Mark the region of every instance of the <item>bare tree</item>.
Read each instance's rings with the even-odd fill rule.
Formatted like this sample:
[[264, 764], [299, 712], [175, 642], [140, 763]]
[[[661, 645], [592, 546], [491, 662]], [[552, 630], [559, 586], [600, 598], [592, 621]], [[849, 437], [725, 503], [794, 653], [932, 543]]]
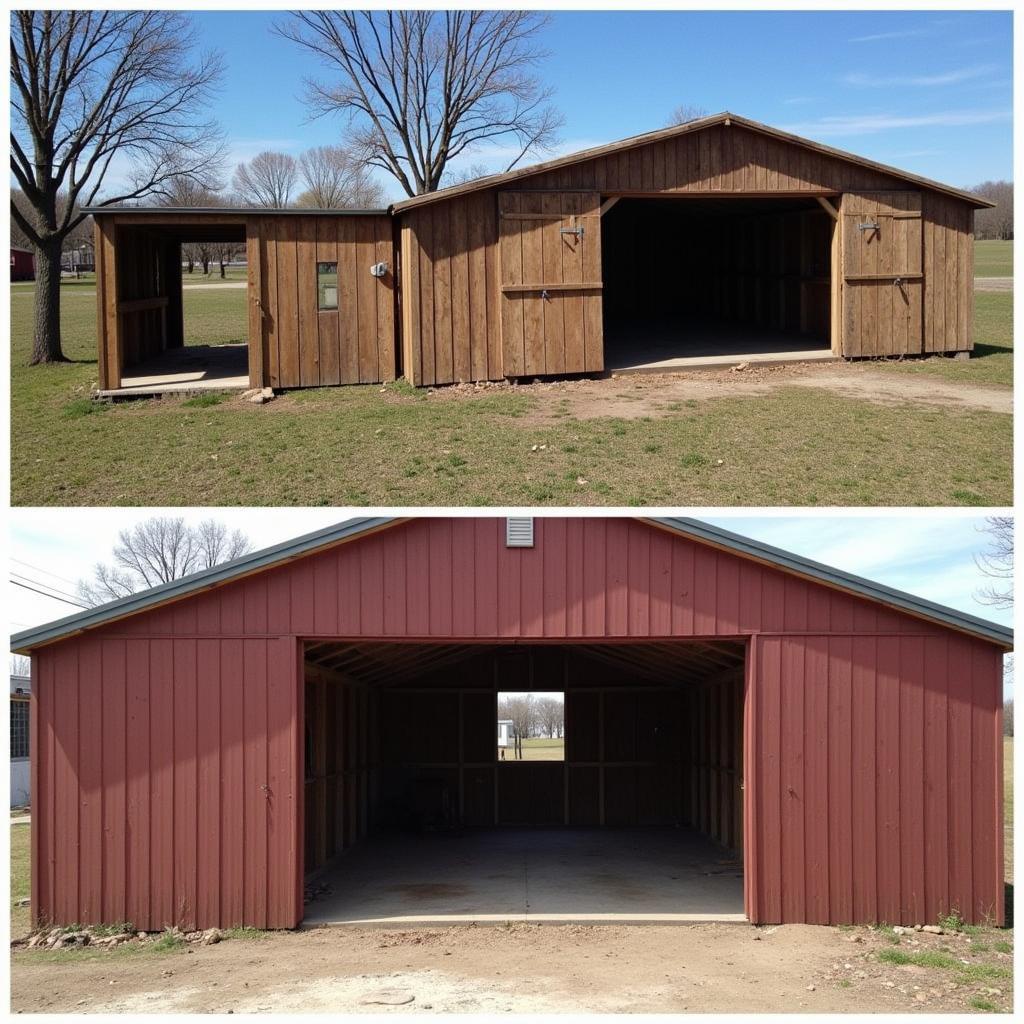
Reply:
[[983, 573], [996, 580], [1005, 581], [1004, 585], [993, 583], [978, 591], [975, 596], [979, 602], [1001, 608], [1013, 607], [1014, 531], [1014, 519], [1009, 516], [995, 516], [986, 518], [986, 524], [982, 529], [989, 534], [990, 540], [988, 549], [974, 559]]
[[491, 172], [483, 165], [479, 163], [474, 163], [469, 166], [460, 170], [453, 170], [449, 169], [446, 173], [442, 183], [443, 187], [448, 187], [476, 180], [488, 176]]
[[270, 151], [265, 151], [256, 155], [251, 161], [238, 164], [233, 177], [233, 188], [244, 205], [282, 209], [288, 207], [298, 176], [298, 168], [296, 160], [288, 154]]
[[499, 719], [511, 720], [515, 753], [521, 757], [521, 741], [531, 736], [535, 728], [537, 711], [536, 702], [532, 694], [528, 693], [505, 694], [499, 701]]
[[321, 146], [308, 149], [299, 156], [299, 167], [305, 190], [297, 200], [297, 206], [323, 209], [368, 209], [382, 207], [384, 200], [383, 189], [372, 177], [366, 164], [344, 146]]
[[668, 122], [668, 126], [682, 125], [708, 116], [708, 111], [703, 108], [696, 105], [683, 103], [675, 107], [669, 116]]
[[[228, 206], [230, 202], [219, 189], [220, 181], [212, 178], [207, 182], [198, 182], [186, 176], [170, 182], [166, 191], [161, 197], [161, 204], [169, 207], [192, 208]], [[209, 274], [209, 266], [217, 254], [217, 244], [205, 240], [200, 242], [188, 241], [181, 243], [181, 253], [188, 273], [193, 274], [196, 262], [202, 266], [204, 275]]]
[[562, 736], [564, 725], [564, 702], [550, 696], [545, 696], [538, 699], [536, 703], [536, 716], [538, 726], [548, 738], [558, 738]]
[[215, 520], [206, 520], [191, 528], [182, 517], [151, 517], [128, 529], [121, 530], [112, 553], [113, 560], [111, 564], [99, 563], [95, 566], [92, 579], [79, 581], [78, 592], [84, 603], [90, 606], [96, 606], [231, 560], [251, 550], [251, 543], [240, 530], [229, 531], [223, 524]]
[[1014, 236], [1013, 201], [1014, 186], [1012, 181], [985, 181], [971, 190], [996, 204], [994, 208], [977, 210], [975, 214], [975, 237], [981, 239], [1012, 240]]
[[[195, 36], [190, 17], [177, 11], [73, 10], [17, 10], [11, 13], [11, 168], [14, 179], [30, 205], [27, 213], [12, 201], [11, 216], [38, 253], [32, 364], [63, 361], [60, 326], [60, 258], [65, 237], [82, 221], [82, 206], [123, 202], [160, 193], [167, 183], [183, 176], [203, 180], [224, 143], [219, 129], [205, 114], [221, 69], [220, 57], [212, 52], [193, 58]], [[112, 185], [107, 175], [116, 156], [134, 161], [133, 179], [129, 185]]]
[[31, 675], [31, 660], [28, 656], [17, 654], [10, 654], [10, 675], [28, 679]]
[[513, 147], [509, 170], [529, 153], [550, 148], [563, 121], [550, 104], [551, 90], [543, 86], [533, 72], [546, 56], [536, 41], [548, 18], [536, 12], [516, 10], [470, 11], [328, 11], [299, 11], [275, 27], [277, 32], [314, 55], [337, 79], [331, 82], [307, 81], [308, 98], [314, 115], [339, 112], [348, 119], [351, 143], [367, 163], [393, 175], [408, 196], [437, 191], [449, 161], [486, 143]]

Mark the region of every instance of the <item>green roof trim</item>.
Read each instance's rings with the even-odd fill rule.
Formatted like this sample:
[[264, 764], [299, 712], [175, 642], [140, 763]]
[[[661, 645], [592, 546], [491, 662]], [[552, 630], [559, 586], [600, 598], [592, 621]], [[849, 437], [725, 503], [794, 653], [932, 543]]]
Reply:
[[[396, 517], [366, 517], [353, 519], [315, 531], [139, 593], [14, 634], [11, 638], [11, 652], [21, 653], [170, 601], [188, 596], [248, 574], [298, 558], [322, 548], [404, 521]], [[822, 564], [693, 518], [677, 517], [637, 517], [640, 521], [768, 563], [797, 574], [978, 637], [1010, 650], [1013, 646], [1013, 629]]]

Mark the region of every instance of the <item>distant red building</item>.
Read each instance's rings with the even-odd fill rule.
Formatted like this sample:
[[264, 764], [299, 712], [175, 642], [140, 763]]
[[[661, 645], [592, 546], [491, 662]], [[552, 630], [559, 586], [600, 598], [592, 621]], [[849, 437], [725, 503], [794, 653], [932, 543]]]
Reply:
[[28, 281], [35, 280], [35, 267], [34, 254], [32, 250], [12, 246], [10, 252], [10, 281]]

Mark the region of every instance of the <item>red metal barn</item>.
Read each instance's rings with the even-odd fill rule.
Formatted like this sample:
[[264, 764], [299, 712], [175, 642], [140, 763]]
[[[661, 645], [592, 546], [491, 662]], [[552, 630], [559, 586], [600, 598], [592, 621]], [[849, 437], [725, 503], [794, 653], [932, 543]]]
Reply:
[[35, 279], [35, 258], [33, 250], [12, 246], [10, 252], [10, 281], [31, 281]]
[[[304, 879], [332, 869], [339, 900], [375, 884], [414, 903], [423, 890], [385, 883], [403, 844], [431, 842], [409, 834], [389, 848], [387, 835], [422, 813], [426, 793], [457, 829], [432, 857], [470, 895], [481, 882], [459, 844], [496, 841], [515, 830], [526, 853], [554, 831], [576, 878], [574, 836], [585, 835], [589, 857], [612, 857], [601, 838], [626, 835], [637, 900], [657, 881], [645, 844], [704, 843], [713, 863], [736, 863], [736, 914], [755, 922], [930, 922], [955, 909], [968, 921], [1003, 920], [1002, 657], [1013, 641], [1006, 629], [692, 520], [623, 518], [354, 520], [13, 638], [12, 649], [32, 654], [33, 912], [39, 922], [131, 921], [138, 928], [229, 926], [293, 927], [314, 911], [303, 909]], [[495, 695], [514, 690], [564, 693], [565, 760], [509, 763], [495, 754]], [[656, 897], [659, 910], [700, 913], [722, 870], [709, 868], [684, 892], [676, 870]], [[629, 886], [619, 889], [614, 911], [631, 914]]]

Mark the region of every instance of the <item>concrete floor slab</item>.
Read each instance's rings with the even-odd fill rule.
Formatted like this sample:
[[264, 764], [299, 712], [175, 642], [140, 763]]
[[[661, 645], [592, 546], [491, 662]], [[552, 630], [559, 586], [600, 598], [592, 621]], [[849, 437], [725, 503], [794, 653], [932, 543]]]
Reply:
[[372, 837], [348, 852], [322, 880], [332, 891], [306, 905], [303, 926], [358, 925], [399, 926], [518, 921], [536, 923], [680, 923], [700, 921], [744, 922], [742, 858], [689, 829], [618, 829], [506, 828], [452, 835]]
[[719, 369], [745, 362], [760, 365], [836, 359], [826, 342], [792, 332], [762, 330], [746, 326], [717, 323], [687, 322], [678, 318], [645, 323], [610, 324], [605, 333], [605, 368], [617, 373], [704, 369]]
[[131, 366], [123, 377], [120, 388], [96, 391], [97, 397], [149, 397], [162, 394], [197, 392], [211, 390], [244, 390], [249, 388], [248, 361], [248, 346], [243, 343], [216, 346], [198, 345], [169, 349], [153, 359]]

